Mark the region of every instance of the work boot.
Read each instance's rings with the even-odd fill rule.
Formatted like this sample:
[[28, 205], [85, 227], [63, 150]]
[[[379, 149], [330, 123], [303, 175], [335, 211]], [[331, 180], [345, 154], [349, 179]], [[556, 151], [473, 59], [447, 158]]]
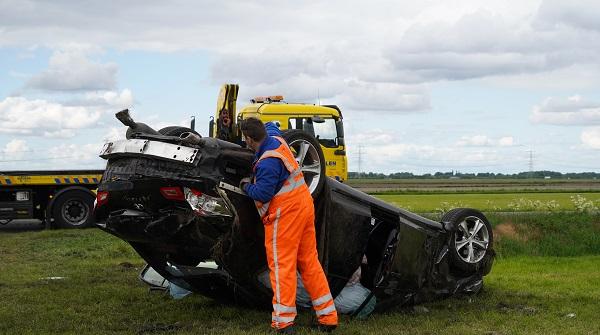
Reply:
[[291, 325], [284, 328], [278, 329], [277, 328], [276, 333], [285, 334], [295, 334], [295, 329], [294, 325]]

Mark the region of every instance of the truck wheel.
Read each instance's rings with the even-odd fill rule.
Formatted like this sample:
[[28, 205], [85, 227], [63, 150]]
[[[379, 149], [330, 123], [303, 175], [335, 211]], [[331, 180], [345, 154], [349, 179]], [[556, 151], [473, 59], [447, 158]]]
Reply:
[[305, 181], [313, 198], [316, 198], [320, 193], [326, 177], [325, 170], [325, 161], [321, 146], [315, 138], [302, 130], [293, 129], [284, 131], [282, 136], [287, 142], [299, 165], [304, 176]]
[[163, 135], [168, 136], [175, 136], [179, 137], [182, 133], [190, 132], [200, 136], [200, 134], [194, 130], [190, 128], [178, 126], [169, 126], [161, 129], [158, 132]]
[[91, 192], [79, 189], [75, 189], [66, 191], [54, 199], [52, 206], [52, 216], [57, 227], [64, 228], [81, 228], [90, 227], [94, 221], [92, 213], [95, 199]]
[[486, 271], [487, 265], [493, 255], [492, 247], [493, 245], [493, 234], [491, 226], [486, 217], [478, 210], [467, 208], [456, 208], [446, 213], [442, 218], [441, 222], [448, 222], [453, 227], [453, 231], [450, 235], [449, 240], [449, 251], [452, 265], [458, 270], [465, 274], [472, 274], [479, 271]]

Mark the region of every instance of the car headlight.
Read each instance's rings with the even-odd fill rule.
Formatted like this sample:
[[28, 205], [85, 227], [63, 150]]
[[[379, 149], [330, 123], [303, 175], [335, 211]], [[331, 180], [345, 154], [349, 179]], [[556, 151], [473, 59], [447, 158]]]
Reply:
[[213, 197], [203, 193], [195, 189], [184, 187], [184, 192], [185, 198], [188, 203], [194, 211], [198, 214], [202, 216], [227, 216], [231, 217], [232, 213], [227, 206], [225, 201], [221, 198]]

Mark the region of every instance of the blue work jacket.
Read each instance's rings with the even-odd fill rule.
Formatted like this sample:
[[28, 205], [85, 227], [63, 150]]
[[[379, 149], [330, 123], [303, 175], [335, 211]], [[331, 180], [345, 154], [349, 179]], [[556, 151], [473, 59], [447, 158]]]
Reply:
[[281, 136], [281, 132], [277, 126], [271, 122], [264, 124], [267, 131], [267, 136], [256, 153], [253, 165], [255, 165], [254, 174], [255, 178], [255, 182], [246, 184], [244, 191], [253, 199], [264, 203], [270, 201], [273, 197], [281, 188], [285, 180], [289, 177], [289, 173], [280, 159], [271, 157], [261, 160], [257, 163], [259, 159], [265, 151], [276, 149], [282, 144], [272, 136]]

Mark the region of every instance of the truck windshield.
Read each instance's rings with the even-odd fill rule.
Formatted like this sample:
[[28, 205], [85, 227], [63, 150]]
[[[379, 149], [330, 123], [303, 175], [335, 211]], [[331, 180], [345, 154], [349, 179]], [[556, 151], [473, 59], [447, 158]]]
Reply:
[[288, 126], [289, 129], [300, 129], [305, 131], [313, 136], [325, 147], [334, 148], [338, 147], [338, 142], [337, 140], [338, 136], [335, 121], [333, 118], [322, 119], [325, 121], [319, 123], [315, 122], [310, 118], [290, 118]]

